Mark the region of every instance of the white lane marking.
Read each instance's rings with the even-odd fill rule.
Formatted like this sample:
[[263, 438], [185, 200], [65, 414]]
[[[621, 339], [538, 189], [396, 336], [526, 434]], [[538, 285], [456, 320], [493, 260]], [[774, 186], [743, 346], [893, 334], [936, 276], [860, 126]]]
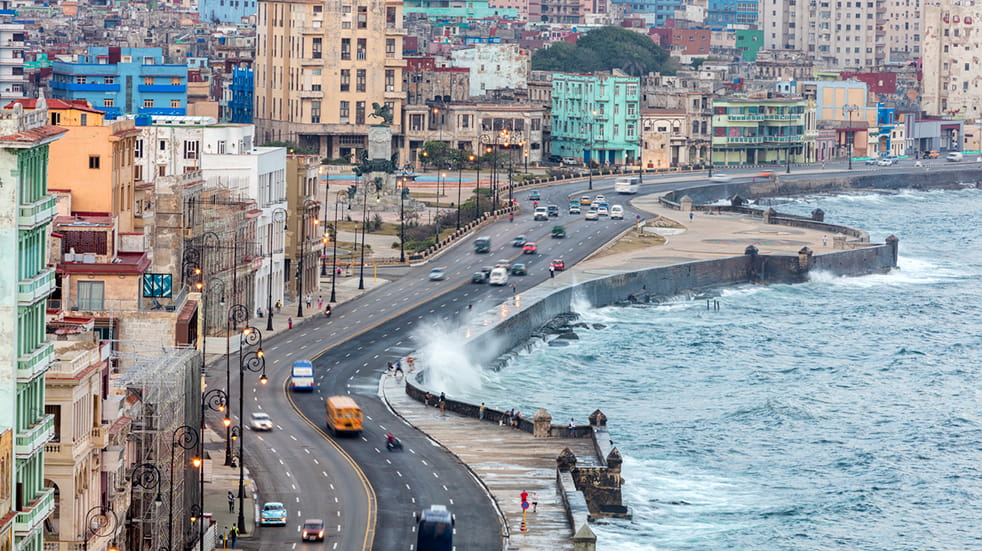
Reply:
[[442, 485], [442, 486], [445, 491], [449, 491], [449, 490], [446, 485]]
[[396, 471], [396, 474], [401, 478], [403, 476], [400, 471]]
[[439, 479], [439, 477], [438, 473], [434, 472], [431, 474], [433, 474], [435, 478]]
[[285, 464], [283, 460], [281, 459], [277, 460], [279, 461], [281, 465], [284, 465]]
[[[319, 461], [315, 458], [314, 457], [313, 462], [318, 465], [319, 465]], [[309, 449], [308, 452], [309, 454]]]
[[291, 433], [290, 437], [292, 440], [297, 441], [297, 438], [293, 435]]
[[304, 449], [305, 453], [310, 454], [310, 450], [306, 448]]
[[[329, 485], [329, 486], [332, 491], [336, 489], [335, 488], [332, 483], [330, 484]], [[326, 472], [325, 475], [326, 477]]]

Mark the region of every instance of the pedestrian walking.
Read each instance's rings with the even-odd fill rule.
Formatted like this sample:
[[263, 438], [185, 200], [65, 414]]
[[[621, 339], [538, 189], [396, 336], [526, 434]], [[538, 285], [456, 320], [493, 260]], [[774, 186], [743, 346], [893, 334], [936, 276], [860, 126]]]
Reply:
[[404, 374], [403, 370], [401, 366], [401, 360], [397, 360], [395, 364], [395, 376], [403, 376]]
[[312, 298], [310, 294], [307, 294], [305, 298], [306, 302], [306, 305], [309, 309], [312, 305]]
[[278, 299], [275, 305], [277, 314], [278, 313], [280, 313], [282, 306], [282, 301]]
[[549, 268], [550, 278], [554, 278], [555, 276], [555, 270], [554, 266], [549, 265], [551, 266]]
[[228, 504], [230, 513], [234, 512], [235, 496], [235, 494], [231, 491], [229, 491], [227, 495]]
[[511, 283], [511, 288], [514, 296], [515, 293], [516, 295], [517, 289], [517, 284], [514, 282]]
[[538, 502], [537, 492], [533, 491], [530, 496], [531, 500], [532, 507], [532, 511], [534, 514], [537, 510], [537, 506]]
[[690, 211], [689, 213], [689, 217], [690, 221], [693, 221], [694, 217], [694, 212]]
[[292, 329], [293, 325], [293, 322], [292, 317], [289, 317], [288, 320], [288, 329]]
[[446, 397], [444, 392], [441, 392], [438, 405], [441, 413], [441, 416], [445, 416], [445, 411]]
[[225, 527], [227, 528], [220, 534], [220, 539], [222, 543], [222, 548], [227, 550], [228, 546], [228, 537], [229, 537], [228, 533], [229, 527]]
[[484, 402], [482, 402], [479, 407], [479, 419], [482, 420], [485, 418], [485, 411], [486, 407]]
[[827, 233], [826, 235], [823, 235], [823, 247], [827, 247], [828, 239]]
[[575, 422], [573, 418], [570, 419], [569, 428], [569, 434], [570, 438], [574, 438], [575, 436]]
[[319, 295], [318, 300], [318, 308], [319, 310], [323, 308], [323, 297]]
[[237, 539], [238, 535], [238, 530], [237, 526], [233, 525], [230, 530], [231, 546], [231, 548], [236, 548]]
[[390, 361], [391, 362], [387, 362], [387, 369], [386, 371], [388, 375], [392, 375], [394, 371], [394, 366], [392, 362]]

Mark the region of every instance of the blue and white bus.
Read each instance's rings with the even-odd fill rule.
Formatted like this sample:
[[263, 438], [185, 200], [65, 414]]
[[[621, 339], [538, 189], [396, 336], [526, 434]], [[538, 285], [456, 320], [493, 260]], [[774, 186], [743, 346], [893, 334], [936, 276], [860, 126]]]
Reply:
[[313, 391], [314, 385], [313, 367], [311, 361], [302, 360], [294, 362], [291, 375], [291, 389], [294, 391]]

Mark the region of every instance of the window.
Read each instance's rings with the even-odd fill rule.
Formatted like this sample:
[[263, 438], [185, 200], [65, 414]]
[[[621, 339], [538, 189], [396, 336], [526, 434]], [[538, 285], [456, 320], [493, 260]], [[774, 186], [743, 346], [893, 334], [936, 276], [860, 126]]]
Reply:
[[357, 11], [357, 29], [367, 29], [367, 6], [358, 6]]
[[86, 82], [86, 77], [84, 76], [77, 76], [75, 79], [76, 84], [85, 84]]
[[104, 84], [114, 84], [115, 82], [115, 77], [113, 76], [105, 76], [103, 80]]
[[159, 140], [158, 143], [160, 152], [161, 151], [166, 151], [167, 147], [167, 141], [165, 140]]
[[100, 311], [104, 310], [104, 282], [98, 281], [77, 281], [77, 300], [79, 309], [85, 311]]
[[341, 49], [340, 56], [341, 60], [351, 60], [350, 45], [350, 38], [342, 38], [341, 43]]
[[366, 92], [366, 70], [362, 69], [358, 69], [356, 72], [356, 92]]
[[144, 77], [144, 85], [152, 85], [154, 84], [154, 80], [153, 77]]
[[396, 27], [396, 8], [391, 6], [386, 8], [385, 22], [387, 27]]
[[365, 124], [365, 101], [360, 101], [356, 103], [355, 124]]
[[322, 38], [318, 37], [314, 37], [312, 44], [312, 55], [313, 59], [322, 59]]
[[170, 101], [170, 107], [176, 109], [182, 108], [181, 107], [181, 101], [177, 99]]
[[391, 57], [395, 56], [395, 39], [386, 39], [385, 44], [385, 52], [387, 57]]
[[154, 100], [150, 99], [145, 99], [143, 103], [143, 107], [146, 108], [153, 108], [154, 106]]
[[226, 141], [224, 140], [219, 140], [217, 143], [217, 150], [218, 154], [225, 154], [226, 152]]
[[339, 117], [339, 121], [341, 124], [345, 124], [349, 123], [350, 115], [350, 102], [346, 101], [340, 101]]
[[340, 73], [340, 92], [346, 92], [350, 91], [350, 69], [342, 69]]
[[134, 180], [137, 181], [142, 181], [143, 177], [143, 166], [141, 165], [135, 165], [134, 168]]
[[89, 169], [100, 169], [100, 157], [96, 155], [90, 155], [88, 159], [88, 163]]
[[183, 146], [184, 144], [184, 159], [193, 160], [198, 158], [199, 142], [195, 140], [185, 140]]
[[143, 158], [144, 143], [142, 139], [135, 140], [134, 151], [134, 157], [140, 159], [138, 158]]
[[320, 123], [321, 111], [321, 101], [311, 101], [311, 123]]
[[103, 106], [109, 108], [114, 107], [114, 99], [110, 98], [105, 98], [103, 101]]
[[52, 125], [56, 125], [60, 124], [61, 120], [61, 113], [53, 112], [50, 115], [51, 123]]
[[172, 77], [170, 82], [172, 86], [180, 86], [181, 84], [181, 78], [179, 77]]
[[158, 165], [158, 176], [162, 177], [167, 175], [166, 174], [166, 165]]
[[357, 41], [357, 60], [366, 60], [367, 56], [367, 39], [359, 38]]

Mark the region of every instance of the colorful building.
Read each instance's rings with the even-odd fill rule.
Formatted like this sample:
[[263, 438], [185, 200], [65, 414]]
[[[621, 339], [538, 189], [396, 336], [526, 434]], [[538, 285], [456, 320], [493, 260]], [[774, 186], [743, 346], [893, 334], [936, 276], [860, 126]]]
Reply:
[[581, 159], [586, 163], [595, 162], [601, 164], [636, 164], [638, 156], [640, 133], [640, 80], [636, 77], [630, 77], [616, 70], [613, 74], [586, 74], [554, 73], [552, 83], [552, 132], [551, 155]]
[[763, 45], [763, 30], [737, 29], [735, 32], [735, 47], [740, 52], [741, 60], [748, 62], [756, 61], [758, 51]]
[[19, 105], [0, 111], [0, 182], [0, 219], [5, 221], [1, 227], [0, 250], [5, 261], [0, 266], [0, 332], [0, 361], [9, 370], [0, 387], [0, 431], [11, 429], [14, 435], [13, 451], [0, 457], [0, 504], [9, 504], [10, 509], [0, 510], [0, 541], [9, 541], [8, 532], [13, 531], [14, 548], [27, 551], [43, 551], [42, 535], [44, 523], [54, 508], [54, 489], [44, 485], [44, 445], [54, 436], [54, 418], [45, 413], [45, 373], [54, 357], [53, 347], [45, 337], [46, 299], [55, 287], [55, 273], [48, 265], [48, 242], [49, 226], [55, 214], [56, 199], [48, 193], [47, 180], [49, 145], [65, 133], [64, 129], [49, 124], [48, 113], [43, 100], [39, 100], [37, 110], [27, 112]]
[[231, 94], [231, 98], [227, 105], [229, 113], [229, 120], [233, 123], [252, 124], [254, 113], [253, 103], [254, 85], [254, 70], [250, 67], [235, 67], [232, 71], [232, 81], [229, 87]]
[[243, 19], [255, 15], [257, 10], [257, 5], [256, 0], [201, 0], [198, 4], [198, 13], [202, 22], [212, 22], [241, 23]]
[[709, 0], [705, 23], [712, 28], [740, 25], [756, 26], [758, 18], [758, 0]]
[[9, 15], [0, 15], [0, 100], [9, 100], [24, 97], [27, 80], [25, 74], [24, 52], [25, 36], [25, 25], [21, 22], [14, 22]]
[[51, 89], [55, 98], [66, 100], [85, 99], [92, 106], [105, 112], [108, 120], [124, 114], [185, 115], [187, 110], [188, 68], [186, 64], [178, 65], [165, 64], [161, 48], [90, 47], [87, 55], [79, 55], [77, 62], [55, 61], [52, 65]]
[[777, 98], [755, 99], [713, 99], [713, 130], [711, 160], [714, 165], [769, 164], [813, 162], [815, 158], [815, 144], [817, 133], [813, 103], [802, 98]]

